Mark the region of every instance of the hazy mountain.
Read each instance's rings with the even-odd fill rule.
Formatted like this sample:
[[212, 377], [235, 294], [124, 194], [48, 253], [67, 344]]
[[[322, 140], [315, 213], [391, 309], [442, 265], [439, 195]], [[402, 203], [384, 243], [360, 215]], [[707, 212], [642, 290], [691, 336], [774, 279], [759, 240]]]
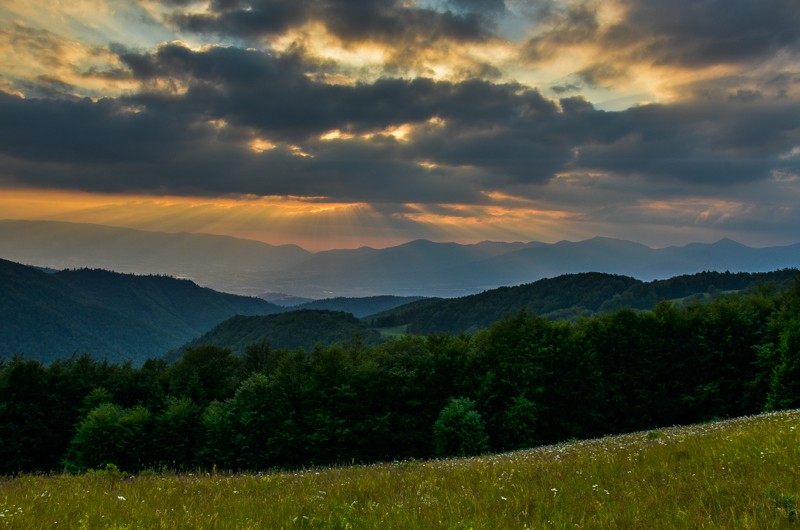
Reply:
[[642, 280], [651, 280], [712, 270], [738, 272], [763, 272], [800, 265], [800, 244], [782, 247], [752, 248], [725, 239], [713, 244], [695, 244], [657, 249], [629, 241], [598, 237], [578, 242], [561, 241], [553, 244], [532, 243], [463, 245], [415, 241], [401, 246], [378, 250], [365, 248], [351, 251], [334, 251], [317, 253], [298, 265], [295, 271], [306, 279], [309, 287], [328, 292], [347, 292], [355, 294], [377, 293], [447, 297], [467, 295], [502, 286], [521, 284], [570, 273], [597, 272], [630, 276]]
[[59, 269], [85, 267], [140, 274], [165, 274], [180, 278], [186, 278], [217, 290], [242, 294], [257, 295], [267, 289], [258, 287], [271, 272], [290, 270], [297, 263], [311, 254], [295, 245], [274, 246], [259, 242], [230, 237], [204, 234], [152, 232], [99, 225], [44, 221], [0, 221], [0, 257], [22, 263]]
[[158, 357], [206, 331], [225, 319], [237, 314], [253, 315], [275, 313], [279, 308], [263, 300], [216, 292], [188, 281], [162, 276], [138, 276], [98, 270], [76, 270], [46, 273], [31, 267], [0, 259], [0, 357], [17, 353], [46, 362], [73, 354], [86, 352], [96, 357], [119, 361], [130, 360], [137, 363], [149, 357]]
[[282, 293], [267, 292], [259, 295], [259, 297], [269, 302], [285, 308], [292, 308], [304, 304], [315, 301], [315, 299], [308, 298], [290, 295]]
[[83, 266], [104, 268], [124, 272], [165, 274], [189, 278], [201, 285], [222, 291], [261, 296], [267, 292], [312, 299], [385, 295], [437, 297], [453, 297], [473, 294], [501, 286], [523, 284], [568, 273], [597, 272], [630, 276], [642, 280], [651, 280], [710, 270], [740, 272], [768, 271], [800, 265], [800, 244], [779, 247], [753, 248], [725, 239], [713, 244], [693, 244], [655, 249], [634, 242], [599, 237], [577, 242], [562, 241], [554, 244], [485, 242], [469, 245], [419, 240], [384, 249], [364, 248], [311, 253], [292, 245], [278, 246], [228, 237], [199, 234], [169, 234], [81, 224], [46, 222], [0, 221], [0, 256], [33, 265], [58, 268]]
[[429, 296], [454, 296], [480, 291], [482, 286], [464, 283], [464, 274], [452, 274], [458, 268], [521, 249], [535, 246], [541, 243], [515, 243], [485, 242], [468, 245], [452, 243], [437, 243], [425, 240], [416, 240], [405, 244], [383, 249], [363, 248], [351, 250], [335, 250], [319, 252], [297, 265], [295, 273], [303, 277], [309, 286], [326, 293], [345, 293], [349, 296], [366, 296], [378, 294]]
[[756, 248], [748, 247], [727, 239], [711, 244], [694, 243], [684, 246], [653, 249], [644, 245], [623, 240], [598, 237], [578, 242], [563, 241], [553, 244], [521, 249], [498, 256], [459, 270], [459, 276], [466, 277], [472, 274], [472, 283], [492, 283], [494, 279], [503, 278], [507, 286], [570, 273], [593, 272], [628, 275], [641, 280], [652, 280], [705, 271], [762, 272], [800, 266], [800, 244], [780, 247]]

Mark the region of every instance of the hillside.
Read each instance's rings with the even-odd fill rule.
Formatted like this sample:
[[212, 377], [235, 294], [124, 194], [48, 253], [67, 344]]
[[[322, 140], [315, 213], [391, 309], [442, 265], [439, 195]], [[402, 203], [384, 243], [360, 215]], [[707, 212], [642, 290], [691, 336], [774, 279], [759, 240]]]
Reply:
[[567, 274], [519, 286], [497, 288], [474, 295], [451, 299], [425, 299], [388, 311], [366, 317], [366, 321], [378, 327], [406, 326], [408, 332], [418, 334], [471, 332], [485, 327], [507, 316], [523, 309], [551, 320], [566, 320], [627, 307], [635, 309], [653, 309], [659, 301], [681, 299], [693, 296], [703, 296], [721, 291], [739, 291], [770, 283], [783, 288], [798, 275], [797, 269], [786, 269], [769, 273], [729, 273], [707, 272], [645, 282], [630, 277], [601, 273]]
[[227, 294], [200, 287], [189, 281], [160, 276], [138, 276], [98, 270], [83, 270], [63, 271], [49, 274], [30, 267], [0, 259], [0, 357], [17, 353], [46, 362], [86, 351], [96, 357], [119, 361], [131, 360], [136, 364], [149, 357], [157, 357], [199, 335], [223, 320], [237, 314], [266, 314], [278, 311], [277, 307], [263, 300]]
[[[235, 527], [290, 528], [300, 525], [311, 528], [601, 528], [614, 529], [737, 528], [743, 530], [797, 528], [796, 468], [800, 467], [800, 411], [790, 411], [704, 424], [634, 433], [473, 458], [402, 462], [262, 474], [152, 473], [129, 477], [112, 469], [76, 475], [27, 474], [4, 481], [7, 524], [11, 527], [41, 528], [82, 519], [89, 528], [137, 527], [142, 528], [214, 528]], [[264, 498], [269, 499], [270, 509], [264, 510]]]
[[365, 344], [376, 344], [381, 341], [380, 334], [350, 314], [343, 312], [305, 309], [264, 316], [235, 316], [221, 323], [203, 335], [189, 342], [177, 351], [169, 353], [168, 359], [177, 359], [186, 348], [210, 345], [229, 348], [238, 354], [244, 353], [248, 345], [268, 343], [272, 348], [303, 349], [309, 351], [317, 345], [343, 344], [358, 336]]
[[[682, 425], [800, 406], [797, 357], [800, 334], [800, 281], [785, 290], [715, 298], [703, 304], [661, 305], [653, 311], [619, 310], [570, 323], [549, 321], [521, 311], [473, 335], [406, 336], [371, 346], [366, 340], [335, 337], [346, 322], [356, 329], [364, 325], [348, 314], [309, 311], [261, 317], [235, 317], [217, 327], [209, 343], [246, 349], [243, 355], [211, 345], [185, 349], [173, 364], [160, 359], [138, 367], [112, 366], [84, 355], [46, 365], [19, 356], [0, 364], [0, 474], [37, 471], [101, 469], [110, 463], [129, 473], [144, 469], [260, 471], [359, 462], [367, 463], [508, 451], [578, 439]], [[320, 343], [290, 350], [264, 345], [282, 333], [288, 338], [318, 336]]]

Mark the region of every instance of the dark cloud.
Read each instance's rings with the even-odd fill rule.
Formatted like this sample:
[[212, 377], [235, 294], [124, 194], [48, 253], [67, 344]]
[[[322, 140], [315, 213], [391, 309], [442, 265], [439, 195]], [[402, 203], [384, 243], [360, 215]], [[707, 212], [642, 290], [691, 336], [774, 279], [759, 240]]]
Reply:
[[554, 93], [559, 95], [564, 94], [571, 92], [577, 92], [583, 89], [584, 85], [580, 83], [572, 83], [568, 82], [564, 83], [555, 85], [551, 85], [550, 88]]
[[754, 102], [762, 98], [763, 96], [762, 92], [758, 90], [746, 89], [739, 89], [735, 92], [728, 95], [728, 99], [745, 103]]
[[763, 105], [750, 104], [744, 109], [739, 102], [719, 102], [715, 105], [700, 104], [651, 105], [633, 108], [617, 113], [604, 113], [602, 120], [595, 120], [592, 127], [595, 137], [593, 144], [580, 146], [579, 166], [623, 174], [641, 175], [660, 181], [669, 181], [689, 185], [716, 187], [770, 179], [774, 170], [800, 171], [800, 161], [781, 157], [793, 148], [800, 121], [800, 105], [766, 101]]
[[225, 119], [237, 125], [255, 127], [274, 140], [300, 141], [334, 129], [355, 133], [365, 133], [407, 123], [419, 123], [434, 117], [450, 120], [468, 128], [483, 127], [537, 113], [554, 112], [555, 106], [536, 92], [515, 84], [495, 84], [479, 80], [472, 80], [459, 83], [439, 82], [428, 79], [380, 79], [371, 84], [361, 83], [351, 86], [328, 85], [311, 79], [305, 72], [309, 67], [299, 56], [271, 54], [257, 51], [218, 47], [201, 52], [193, 51], [179, 44], [164, 45], [154, 54], [121, 53], [120, 57], [132, 70], [135, 77], [148, 84], [160, 80], [187, 88], [182, 95], [145, 92], [131, 99], [151, 107], [176, 104], [212, 119]]
[[304, 0], [262, 0], [254, 3], [235, 1], [215, 1], [211, 3], [211, 13], [195, 14], [178, 13], [171, 15], [170, 20], [185, 30], [200, 33], [227, 35], [244, 38], [283, 33], [290, 27], [304, 23], [310, 16], [309, 10], [312, 3]]
[[[307, 74], [318, 67], [297, 54], [278, 54], [220, 46], [196, 51], [175, 43], [143, 54], [117, 48], [117, 54], [143, 88], [137, 93], [114, 99], [27, 99], [0, 93], [0, 150], [3, 179], [25, 185], [90, 190], [206, 194], [307, 195], [366, 202], [482, 202], [482, 191], [519, 189], [544, 184], [563, 172], [602, 172], [670, 185], [707, 189], [770, 179], [775, 171], [800, 175], [800, 158], [785, 155], [797, 147], [800, 105], [790, 100], [744, 92], [731, 94], [735, 97], [667, 105], [648, 105], [617, 112], [601, 111], [579, 96], [555, 102], [523, 85], [472, 80], [455, 83], [422, 79], [385, 79], [349, 86], [329, 85]], [[247, 143], [259, 137], [275, 143], [274, 149], [254, 153]], [[355, 137], [325, 142], [319, 135], [337, 129]], [[399, 126], [409, 126], [405, 137], [397, 139], [384, 131]]]
[[447, 6], [453, 11], [460, 12], [483, 13], [498, 13], [506, 11], [506, 5], [504, 0], [447, 0]]
[[623, 66], [613, 63], [606, 62], [595, 64], [581, 70], [574, 75], [585, 85], [597, 87], [609, 86], [627, 75], [627, 69]]
[[363, 1], [341, 0], [257, 0], [248, 2], [234, 1], [212, 1], [209, 12], [200, 14], [180, 12], [171, 15], [169, 20], [184, 30], [201, 33], [231, 36], [235, 38], [253, 38], [280, 34], [312, 20], [324, 24], [326, 28], [344, 42], [353, 43], [372, 41], [387, 44], [398, 50], [418, 49], [440, 40], [463, 41], [480, 41], [491, 37], [491, 13], [502, 7], [502, 1], [459, 0], [457, 11], [444, 11], [408, 6], [400, 0], [373, 0]]
[[552, 58], [561, 47], [567, 47], [592, 41], [596, 39], [600, 27], [595, 9], [588, 5], [578, 4], [559, 8], [552, 7], [540, 22], [546, 29], [527, 41], [522, 48], [522, 55], [525, 60], [533, 63]]
[[603, 42], [610, 48], [629, 48], [633, 59], [646, 60], [655, 64], [700, 67], [716, 64], [737, 64], [772, 56], [781, 51], [800, 52], [800, 9], [796, 0], [710, 0], [699, 2], [692, 0], [680, 0], [668, 2], [655, 2], [644, 0], [623, 0], [627, 11], [625, 20], [604, 33]]

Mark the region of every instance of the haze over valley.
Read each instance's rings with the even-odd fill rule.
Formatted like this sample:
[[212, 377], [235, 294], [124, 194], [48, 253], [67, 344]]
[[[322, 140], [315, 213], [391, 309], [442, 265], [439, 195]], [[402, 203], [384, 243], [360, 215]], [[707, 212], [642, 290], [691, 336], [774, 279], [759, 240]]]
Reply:
[[190, 279], [200, 285], [220, 291], [250, 296], [263, 296], [267, 293], [277, 293], [313, 299], [386, 295], [451, 297], [473, 294], [496, 287], [515, 285], [568, 273], [599, 272], [628, 275], [645, 281], [704, 271], [759, 272], [797, 266], [800, 262], [800, 244], [776, 247], [753, 248], [725, 239], [713, 244], [695, 244], [655, 249], [634, 242], [605, 238], [548, 244], [536, 242], [518, 243], [486, 242], [476, 244], [436, 243], [423, 239], [388, 248], [365, 248], [309, 252], [295, 245], [274, 246], [256, 241], [204, 234], [150, 232], [105, 226], [57, 222], [0, 220], [0, 257], [21, 263], [58, 269], [86, 267], [141, 274], [161, 274]]

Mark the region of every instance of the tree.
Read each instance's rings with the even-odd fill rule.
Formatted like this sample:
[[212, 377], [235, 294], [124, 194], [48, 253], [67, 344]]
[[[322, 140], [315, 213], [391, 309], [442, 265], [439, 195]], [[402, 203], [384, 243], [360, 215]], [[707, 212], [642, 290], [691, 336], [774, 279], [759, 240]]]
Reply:
[[270, 382], [267, 376], [260, 373], [255, 373], [242, 383], [230, 402], [232, 417], [234, 424], [234, 443], [241, 468], [262, 469], [269, 466], [269, 454], [268, 450], [269, 438], [274, 434], [275, 428], [274, 412], [272, 406]]
[[475, 402], [467, 398], [452, 398], [442, 410], [434, 426], [434, 441], [437, 456], [443, 457], [452, 456], [465, 456], [481, 454], [489, 450], [489, 440], [485, 428], [485, 424], [475, 406]]
[[199, 449], [200, 417], [199, 411], [190, 398], [179, 398], [169, 397], [166, 402], [164, 409], [155, 419], [155, 427], [154, 444], [158, 449], [156, 457], [160, 464], [179, 470], [189, 469], [195, 464], [196, 453]]
[[88, 414], [78, 425], [74, 436], [70, 443], [65, 462], [67, 469], [74, 471], [79, 471], [91, 468], [101, 468], [108, 464], [117, 464], [119, 457], [119, 445], [124, 434], [121, 424], [121, 419], [124, 413], [123, 409], [114, 403], [104, 403], [91, 410]]
[[778, 351], [778, 363], [772, 374], [769, 392], [767, 397], [766, 410], [772, 411], [793, 408], [800, 406], [800, 317], [789, 323], [781, 336], [781, 340]]
[[200, 418], [200, 430], [202, 437], [201, 446], [198, 453], [200, 463], [207, 468], [233, 469], [234, 452], [233, 446], [234, 428], [230, 402], [212, 401], [206, 408]]
[[54, 469], [58, 463], [60, 432], [54, 428], [52, 410], [54, 406], [47, 383], [45, 368], [37, 361], [15, 356], [0, 374], [0, 474], [13, 473], [38, 469]]
[[214, 400], [223, 400], [232, 396], [239, 385], [242, 368], [242, 362], [230, 349], [209, 345], [190, 348], [185, 351], [182, 359], [169, 368], [166, 375], [171, 394], [183, 397], [189, 397], [196, 403], [207, 403]]
[[506, 412], [505, 421], [503, 426], [504, 442], [504, 447], [511, 449], [519, 449], [532, 447], [537, 444], [536, 429], [539, 412], [537, 405], [529, 400], [524, 396], [518, 396], [513, 398]]

